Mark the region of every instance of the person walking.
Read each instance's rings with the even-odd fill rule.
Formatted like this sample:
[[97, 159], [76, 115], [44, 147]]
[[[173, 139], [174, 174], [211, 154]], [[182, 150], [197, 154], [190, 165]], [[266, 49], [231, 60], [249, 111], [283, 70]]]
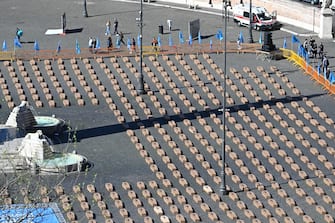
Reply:
[[172, 21], [173, 20], [169, 19], [168, 18], [167, 23], [169, 31], [172, 31]]
[[108, 54], [110, 50], [112, 50], [113, 47], [112, 38], [111, 36], [108, 36], [107, 41], [107, 48]]
[[315, 39], [312, 38], [314, 37], [310, 36], [309, 45], [313, 45], [315, 43]]
[[326, 55], [324, 55], [322, 63], [323, 67], [323, 71], [325, 74], [327, 70], [329, 65], [329, 61]]
[[120, 35], [119, 39], [120, 37], [120, 45], [122, 42], [123, 45], [127, 45], [126, 44], [124, 40], [124, 36], [123, 32], [120, 32], [119, 36]]
[[88, 46], [90, 52], [93, 53], [93, 38], [91, 37], [89, 37]]
[[316, 42], [314, 42], [312, 48], [312, 54], [313, 58], [315, 58], [316, 60], [317, 56], [317, 51], [318, 47]]
[[135, 52], [136, 52], [136, 43], [135, 38], [132, 38], [131, 50], [130, 53]]
[[319, 50], [318, 49], [319, 58], [322, 59], [323, 57], [324, 46], [322, 42], [321, 42], [318, 48]]
[[92, 48], [94, 55], [96, 52], [96, 46], [97, 42], [96, 38], [93, 38], [92, 43]]
[[18, 40], [20, 41], [20, 37], [21, 38], [23, 34], [23, 30], [21, 28], [17, 28], [16, 31], [16, 35]]
[[241, 39], [239, 36], [237, 39], [237, 49], [240, 50], [242, 49], [241, 40]]
[[107, 36], [111, 34], [111, 29], [110, 31], [111, 25], [111, 23], [109, 19], [106, 23], [106, 28], [105, 35]]
[[117, 34], [118, 32], [118, 22], [117, 18], [114, 18], [114, 34]]
[[328, 67], [325, 73], [326, 79], [329, 80], [330, 76], [330, 70]]
[[153, 36], [152, 44], [151, 42], [153, 49], [153, 51], [157, 51], [158, 40], [154, 37]]
[[308, 42], [307, 37], [303, 43], [303, 47], [307, 53], [308, 51]]

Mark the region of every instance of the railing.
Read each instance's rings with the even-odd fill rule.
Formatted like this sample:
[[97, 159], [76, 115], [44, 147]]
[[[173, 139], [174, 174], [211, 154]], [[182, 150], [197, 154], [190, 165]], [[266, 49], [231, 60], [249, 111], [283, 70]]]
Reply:
[[323, 73], [319, 73], [316, 69], [305, 61], [303, 57], [300, 56], [292, 50], [282, 48], [280, 49], [283, 53], [283, 56], [288, 60], [292, 62], [298, 66], [305, 71], [305, 73], [309, 75], [311, 78], [324, 87], [325, 90], [332, 94], [335, 94], [335, 84], [331, 83], [329, 79], [325, 78], [324, 74]]
[[[34, 50], [16, 49], [16, 51], [0, 52], [0, 61], [8, 60], [10, 61], [20, 59], [20, 60], [41, 59], [56, 59], [60, 58], [64, 59], [79, 58], [110, 57], [111, 56], [139, 56], [139, 50], [136, 46], [135, 52], [130, 53], [126, 46], [121, 46], [123, 47], [110, 49], [106, 48], [102, 48], [98, 49], [93, 52], [88, 48], [81, 48], [78, 55], [75, 49], [62, 49], [58, 52], [55, 50], [50, 50], [48, 49], [36, 51]], [[156, 48], [156, 49], [151, 46], [143, 46], [143, 56], [152, 55], [157, 55], [181, 54], [202, 53], [224, 53], [224, 48], [222, 43], [208, 44], [203, 44], [193, 43], [192, 45], [184, 44], [179, 44], [171, 46], [161, 46]], [[245, 43], [242, 45], [242, 49], [238, 49], [236, 42], [227, 42], [227, 53], [254, 53], [260, 48], [260, 44], [256, 43], [253, 44]]]
[[14, 51], [4, 51], [0, 52], [0, 61], [4, 61], [5, 60], [10, 61], [14, 60], [15, 56], [14, 58]]

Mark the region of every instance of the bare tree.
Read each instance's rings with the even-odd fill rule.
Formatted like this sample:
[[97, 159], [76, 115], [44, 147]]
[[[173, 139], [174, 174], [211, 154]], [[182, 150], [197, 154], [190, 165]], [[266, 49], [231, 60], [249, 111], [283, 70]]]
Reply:
[[[19, 158], [12, 153], [15, 149], [11, 148], [2, 148], [0, 159], [6, 162], [7, 166], [0, 169], [0, 221], [17, 223], [26, 221], [29, 222], [46, 222], [42, 220], [50, 219], [51, 209], [58, 209], [56, 203], [63, 204], [62, 208], [64, 212], [71, 210], [71, 199], [64, 192], [62, 184], [68, 175], [71, 174], [71, 178], [74, 179], [74, 184], [78, 184], [78, 179], [80, 175], [80, 171], [76, 171], [71, 173], [68, 172], [69, 169], [61, 167], [53, 172], [49, 172], [41, 171], [37, 165], [33, 162], [24, 158]], [[65, 149], [63, 148], [61, 153], [57, 153], [60, 155], [70, 150], [76, 143], [68, 143]], [[61, 214], [58, 217], [58, 221], [62, 222], [65, 221]], [[73, 142], [74, 138], [68, 141]], [[80, 170], [86, 167], [82, 166]]]

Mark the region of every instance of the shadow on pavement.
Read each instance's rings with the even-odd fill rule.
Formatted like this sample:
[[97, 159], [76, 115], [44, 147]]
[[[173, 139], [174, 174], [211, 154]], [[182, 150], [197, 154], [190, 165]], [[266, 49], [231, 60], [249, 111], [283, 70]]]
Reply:
[[83, 31], [83, 28], [75, 28], [73, 29], [66, 29], [65, 32], [66, 34], [79, 33]]
[[[196, 119], [199, 115], [203, 118], [210, 117], [211, 114], [222, 115], [222, 109], [223, 108], [219, 107], [214, 109], [203, 111], [197, 111], [183, 114], [152, 118], [148, 119], [135, 121], [122, 124], [117, 124], [77, 130], [76, 131], [70, 130], [58, 136], [54, 143], [55, 144], [68, 143], [70, 138], [75, 138], [77, 142], [82, 141], [80, 140], [84, 139], [118, 133], [123, 132], [127, 129], [135, 130], [140, 128], [139, 123], [143, 124], [146, 128], [154, 126], [155, 123], [158, 123], [162, 125], [168, 124], [168, 121], [172, 120], [176, 122], [181, 122], [185, 119], [193, 120]], [[285, 104], [294, 101], [301, 101], [304, 97], [311, 98], [320, 96], [325, 94], [314, 94], [306, 96], [287, 97], [250, 103], [241, 105], [236, 105], [225, 108], [233, 113], [243, 110], [245, 111], [250, 110], [251, 107], [260, 108], [265, 104], [274, 105], [278, 102], [281, 102]]]

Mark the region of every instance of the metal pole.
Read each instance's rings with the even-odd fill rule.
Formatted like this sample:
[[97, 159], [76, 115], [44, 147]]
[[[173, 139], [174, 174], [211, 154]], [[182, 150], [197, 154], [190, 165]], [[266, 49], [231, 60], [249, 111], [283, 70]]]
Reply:
[[252, 0], [250, 0], [249, 11], [249, 23], [250, 21], [249, 28], [249, 43], [253, 43], [254, 42], [253, 40], [252, 27], [253, 29], [252, 24], [253, 20], [252, 7]]
[[83, 15], [84, 17], [88, 17], [87, 6], [87, 0], [84, 0], [83, 7]]
[[313, 10], [313, 30], [312, 31], [314, 32], [315, 18], [315, 7]]
[[139, 18], [140, 36], [140, 60], [139, 64], [140, 70], [140, 74], [138, 82], [138, 87], [137, 91], [139, 94], [143, 94], [145, 93], [144, 89], [144, 85], [143, 68], [142, 64], [143, 58], [143, 47], [142, 49], [143, 38], [142, 34], [143, 30], [143, 0], [141, 0], [140, 9], [141, 7], [139, 14]]
[[222, 144], [221, 152], [222, 160], [221, 177], [221, 181], [220, 190], [223, 196], [228, 194], [228, 192], [226, 188], [226, 179], [225, 168], [226, 158], [225, 154], [226, 136], [225, 126], [226, 120], [225, 116], [226, 104], [226, 85], [227, 57], [227, 7], [227, 0], [223, 0], [225, 12], [224, 31], [224, 73], [223, 90], [224, 88], [222, 115], [223, 134], [222, 139], [223, 137]]

